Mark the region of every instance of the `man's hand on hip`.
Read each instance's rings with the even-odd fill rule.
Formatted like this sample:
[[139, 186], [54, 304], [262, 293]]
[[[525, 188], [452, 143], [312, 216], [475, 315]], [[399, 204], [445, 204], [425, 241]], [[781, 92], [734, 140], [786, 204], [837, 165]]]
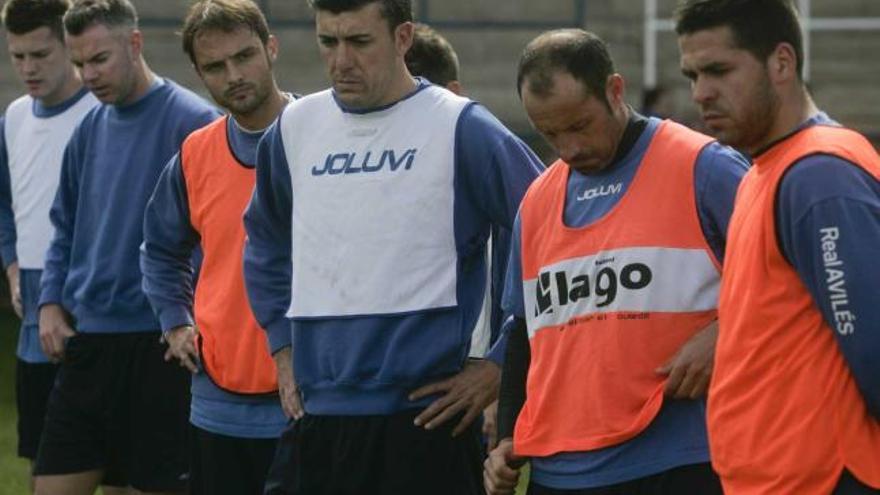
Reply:
[[276, 352], [273, 356], [276, 365], [279, 394], [283, 410], [288, 417], [295, 419], [301, 419], [304, 415], [304, 410], [298, 388], [295, 381], [292, 364], [292, 349], [288, 346]]
[[480, 415], [485, 408], [497, 398], [500, 379], [500, 370], [496, 363], [486, 360], [470, 360], [459, 373], [447, 379], [421, 387], [410, 394], [409, 399], [413, 401], [435, 394], [443, 394], [415, 418], [415, 424], [430, 429], [437, 427], [461, 413], [464, 415], [452, 432], [453, 436], [460, 434]]

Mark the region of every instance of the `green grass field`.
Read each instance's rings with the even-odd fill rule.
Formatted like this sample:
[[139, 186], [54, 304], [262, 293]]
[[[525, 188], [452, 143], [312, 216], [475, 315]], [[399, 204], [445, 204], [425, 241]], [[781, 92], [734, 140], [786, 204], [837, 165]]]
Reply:
[[17, 340], [19, 322], [15, 315], [8, 310], [0, 310], [0, 362], [0, 409], [0, 495], [25, 495], [29, 493], [28, 484], [28, 463], [16, 456], [17, 436], [15, 427], [16, 415], [14, 398], [15, 376], [15, 352]]

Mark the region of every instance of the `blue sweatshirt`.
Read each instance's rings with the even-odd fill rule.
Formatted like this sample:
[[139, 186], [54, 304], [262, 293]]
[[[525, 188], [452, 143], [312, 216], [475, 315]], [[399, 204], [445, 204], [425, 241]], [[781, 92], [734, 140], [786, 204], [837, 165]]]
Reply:
[[[48, 359], [42, 351], [38, 331], [38, 302], [40, 290], [41, 269], [19, 268], [19, 285], [22, 302], [23, 315], [20, 328], [16, 354], [20, 360], [30, 363], [47, 363]], [[4, 119], [0, 116], [0, 254], [4, 269], [18, 260], [16, 242], [18, 238], [15, 220], [9, 158], [5, 138]], [[87, 108], [79, 106], [72, 110], [78, 102], [87, 97], [93, 100], [87, 89], [83, 88], [66, 100], [56, 105], [46, 106], [39, 100], [33, 99], [31, 110], [34, 116], [39, 119], [48, 119], [62, 114], [68, 111], [85, 112]], [[63, 140], [67, 140], [71, 129], [65, 121], [54, 135], [55, 140], [62, 138], [58, 135], [63, 132]], [[22, 185], [26, 188], [24, 194], [31, 194], [32, 188], [27, 187], [33, 183], [26, 182]], [[41, 203], [41, 207], [48, 209], [51, 205]], [[51, 135], [41, 139], [52, 139]]]
[[[656, 418], [642, 433], [625, 443], [587, 452], [570, 452], [532, 459], [531, 479], [540, 485], [560, 489], [580, 489], [611, 485], [651, 475], [683, 465], [709, 462], [704, 400], [666, 400]], [[695, 171], [695, 199], [701, 227], [707, 243], [719, 260], [723, 262], [727, 229], [737, 188], [748, 168], [748, 162], [735, 151], [717, 143], [708, 144], [698, 155]], [[584, 227], [601, 219], [623, 198], [639, 168], [648, 146], [661, 121], [651, 117], [634, 145], [606, 169], [596, 174], [586, 175], [571, 169], [569, 177], [563, 222], [570, 227]], [[503, 304], [505, 311], [525, 320], [521, 263], [521, 225], [518, 217], [514, 229]], [[634, 113], [630, 126], [645, 118]]]
[[74, 316], [78, 332], [101, 333], [159, 331], [159, 325], [141, 288], [142, 278], [137, 261], [143, 236], [142, 224], [145, 206], [163, 168], [190, 132], [214, 120], [220, 114], [200, 97], [171, 81], [158, 79], [146, 94], [133, 104], [122, 106], [103, 104], [88, 113], [75, 131], [66, 149], [58, 192], [49, 214], [56, 232], [47, 255], [41, 286], [40, 304], [59, 303]]
[[[786, 173], [779, 186], [776, 202], [777, 236], [784, 255], [796, 270], [834, 334], [871, 414], [880, 421], [880, 307], [878, 293], [880, 272], [880, 182], [864, 170], [841, 158], [820, 154], [807, 157], [794, 164]], [[822, 229], [835, 229], [833, 244], [842, 267], [830, 268], [824, 264], [825, 242]], [[814, 125], [839, 125], [822, 112], [804, 123], [798, 130]], [[854, 331], [845, 335], [836, 330], [844, 322], [852, 322]]]
[[[309, 415], [388, 414], [429, 404], [433, 397], [413, 403], [406, 396], [419, 386], [456, 374], [465, 363], [471, 336], [482, 302], [486, 283], [485, 246], [491, 224], [510, 227], [524, 191], [543, 168], [535, 154], [481, 106], [471, 103], [460, 114], [455, 133], [454, 184], [454, 242], [457, 254], [456, 307], [402, 314], [300, 319], [291, 323], [284, 317], [291, 303], [291, 219], [293, 202], [290, 171], [287, 157], [279, 124], [271, 126], [258, 149], [256, 190], [244, 219], [249, 238], [245, 250], [245, 275], [250, 301], [259, 322], [268, 330], [272, 352], [292, 343], [294, 372]], [[340, 112], [362, 115], [373, 112], [393, 112], [395, 103], [378, 109], [351, 111], [337, 103]], [[405, 100], [429, 86], [421, 79], [417, 88]], [[346, 139], [345, 129], [339, 129], [340, 140]], [[406, 143], [388, 143], [392, 146], [406, 146]]]
[[16, 231], [12, 203], [11, 180], [8, 160], [8, 156], [4, 129], [5, 125], [5, 118], [0, 115], [0, 260], [4, 269], [16, 261]]
[[[144, 276], [144, 290], [159, 317], [163, 331], [183, 325], [192, 325], [194, 320], [192, 312], [195, 280], [191, 259], [194, 250], [200, 241], [200, 236], [191, 223], [185, 178], [178, 153], [166, 167], [147, 206], [144, 222], [144, 244], [141, 249], [141, 265]], [[217, 387], [204, 371], [192, 375], [192, 398], [189, 421], [198, 428], [218, 434], [242, 438], [277, 438], [286, 425], [287, 419], [282, 410], [278, 396], [251, 396], [229, 393]], [[242, 166], [253, 168], [256, 161], [257, 145], [264, 132], [246, 132], [229, 117], [226, 131], [232, 153]], [[242, 221], [237, 217], [229, 218], [230, 222]], [[150, 249], [151, 245], [161, 246], [161, 249]]]

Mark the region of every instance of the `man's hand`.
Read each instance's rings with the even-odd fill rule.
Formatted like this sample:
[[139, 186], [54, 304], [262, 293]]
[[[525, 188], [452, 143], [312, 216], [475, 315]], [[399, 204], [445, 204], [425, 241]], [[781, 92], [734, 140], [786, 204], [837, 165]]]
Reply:
[[494, 400], [483, 412], [483, 421], [482, 432], [487, 442], [487, 449], [491, 451], [493, 449], [497, 446], [497, 422], [498, 400]]
[[298, 420], [304, 416], [304, 411], [298, 389], [295, 382], [292, 364], [292, 351], [291, 347], [285, 347], [275, 353], [273, 357], [276, 366], [279, 391], [279, 395], [284, 413], [289, 417]]
[[168, 343], [168, 348], [165, 353], [164, 358], [166, 362], [176, 358], [180, 364], [194, 374], [198, 373], [198, 368], [199, 356], [195, 341], [196, 337], [196, 333], [195, 328], [191, 325], [184, 325], [174, 328], [164, 334], [164, 340]]
[[715, 349], [718, 333], [718, 322], [715, 320], [685, 343], [673, 357], [655, 372], [668, 376], [665, 392], [665, 396], [677, 399], [696, 399], [705, 395], [708, 389], [713, 368]]
[[412, 401], [436, 394], [443, 394], [414, 419], [415, 424], [430, 430], [453, 418], [458, 414], [464, 412], [463, 416], [452, 432], [453, 437], [459, 435], [471, 424], [488, 405], [497, 399], [500, 379], [500, 370], [496, 363], [486, 360], [470, 360], [460, 373], [445, 380], [424, 386], [414, 391], [408, 397]]
[[64, 346], [67, 339], [75, 335], [75, 333], [70, 324], [71, 318], [60, 304], [47, 304], [40, 307], [39, 320], [39, 334], [42, 350], [51, 361], [57, 363], [63, 358], [64, 352]]
[[23, 312], [20, 287], [20, 272], [18, 262], [14, 262], [6, 268], [6, 275], [10, 290], [11, 302], [14, 312], [19, 318], [23, 318]]
[[487, 495], [510, 495], [514, 494], [519, 481], [520, 468], [527, 462], [525, 458], [518, 457], [513, 454], [513, 443], [511, 438], [504, 438], [499, 443], [497, 447], [491, 451], [484, 463], [484, 485], [486, 489]]

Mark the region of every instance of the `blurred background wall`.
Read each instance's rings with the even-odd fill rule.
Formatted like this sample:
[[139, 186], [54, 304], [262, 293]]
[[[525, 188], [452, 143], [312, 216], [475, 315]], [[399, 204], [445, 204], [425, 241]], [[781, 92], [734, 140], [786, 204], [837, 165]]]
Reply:
[[[532, 38], [546, 29], [577, 26], [592, 30], [608, 41], [620, 71], [628, 80], [628, 100], [639, 109], [647, 78], [666, 89], [665, 106], [672, 115], [685, 122], [695, 122], [696, 115], [689, 99], [687, 82], [679, 73], [676, 39], [669, 22], [675, 6], [675, 0], [413, 0], [418, 20], [431, 24], [449, 39], [459, 53], [462, 67], [462, 81], [470, 96], [486, 105], [510, 127], [538, 146], [539, 142], [533, 134], [517, 99], [514, 80], [519, 51]], [[880, 137], [880, 6], [879, 0], [796, 0], [802, 7], [808, 7], [813, 29], [810, 34], [809, 81], [819, 105], [837, 119], [870, 135]], [[325, 88], [325, 77], [314, 40], [313, 17], [306, 0], [257, 0], [267, 14], [273, 29], [281, 43], [281, 54], [277, 67], [279, 82], [284, 90], [306, 93]], [[182, 52], [177, 34], [188, 0], [134, 0], [146, 38], [146, 56], [154, 71], [204, 93], [196, 76]], [[22, 91], [9, 64], [8, 56], [0, 56], [0, 106], [4, 107]], [[646, 37], [646, 21], [656, 17], [646, 15], [646, 6], [656, 8], [658, 34]], [[656, 40], [656, 62], [646, 66], [646, 42], [648, 38]], [[840, 24], [858, 28], [854, 30], [838, 29]]]

